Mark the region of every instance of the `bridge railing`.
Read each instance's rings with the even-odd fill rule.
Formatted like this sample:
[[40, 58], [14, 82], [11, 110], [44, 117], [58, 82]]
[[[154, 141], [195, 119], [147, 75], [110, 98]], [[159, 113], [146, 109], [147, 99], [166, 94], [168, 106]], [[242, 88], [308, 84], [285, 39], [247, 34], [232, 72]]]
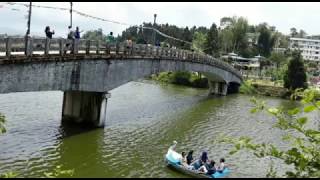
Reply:
[[59, 38], [50, 39], [46, 38], [41, 38], [7, 37], [5, 38], [0, 38], [0, 59], [10, 59], [16, 56], [23, 56], [30, 57], [39, 55], [43, 56], [54, 55], [64, 56], [77, 55], [89, 55], [93, 54], [97, 55], [120, 56], [128, 58], [133, 58], [137, 56], [142, 57], [164, 59], [170, 59], [184, 61], [189, 61], [212, 65], [233, 73], [241, 79], [242, 79], [242, 74], [226, 62], [203, 53], [196, 52], [180, 49], [176, 49], [165, 47], [159, 47], [142, 44], [137, 44], [133, 43], [130, 47], [127, 43], [108, 43], [101, 41], [82, 39], [71, 40]]

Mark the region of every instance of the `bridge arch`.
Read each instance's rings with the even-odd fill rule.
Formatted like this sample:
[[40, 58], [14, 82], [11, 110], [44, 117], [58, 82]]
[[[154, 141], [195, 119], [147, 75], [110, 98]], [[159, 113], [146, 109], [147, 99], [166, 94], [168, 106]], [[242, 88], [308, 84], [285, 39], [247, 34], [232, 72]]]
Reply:
[[[58, 39], [58, 47], [58, 54], [50, 54], [50, 47], [54, 41], [45, 39], [44, 43], [45, 47], [43, 55], [34, 54], [34, 48], [38, 48], [42, 51], [41, 46], [31, 44], [38, 41], [36, 40], [27, 39], [25, 43], [18, 43], [18, 47], [12, 48], [12, 41], [8, 37], [5, 41], [5, 56], [0, 58], [0, 93], [36, 91], [46, 91], [59, 90], [64, 92], [62, 119], [71, 119], [77, 122], [89, 121], [99, 127], [103, 126], [106, 118], [106, 110], [107, 100], [110, 96], [107, 92], [128, 82], [142, 78], [157, 73], [165, 71], [189, 71], [200, 72], [208, 78], [210, 87], [209, 89], [210, 93], [226, 95], [230, 88], [239, 86], [242, 81], [242, 77], [240, 73], [228, 64], [224, 62], [207, 55], [183, 50], [156, 47], [144, 45], [135, 45], [132, 47], [128, 47], [123, 44], [105, 44], [100, 47], [100, 42], [93, 42], [85, 40], [77, 42], [73, 41], [73, 54], [65, 54], [63, 49], [68, 40]], [[12, 56], [11, 50], [19, 51], [19, 48], [26, 53], [21, 56]], [[22, 44], [28, 44], [27, 49], [19, 47]], [[92, 54], [91, 44], [95, 44], [93, 52]], [[44, 40], [38, 40], [41, 45]], [[83, 53], [78, 53], [82, 50]]]

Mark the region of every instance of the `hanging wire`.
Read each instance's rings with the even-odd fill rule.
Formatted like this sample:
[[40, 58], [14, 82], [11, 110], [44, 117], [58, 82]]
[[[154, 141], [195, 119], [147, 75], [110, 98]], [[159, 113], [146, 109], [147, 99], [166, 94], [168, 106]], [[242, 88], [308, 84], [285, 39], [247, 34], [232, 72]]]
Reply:
[[[107, 19], [95, 16], [90, 15], [77, 10], [73, 9], [73, 12], [81, 16], [85, 17], [102, 21], [117, 24], [122, 25], [135, 27], [139, 28], [139, 26], [137, 25], [121, 22]], [[141, 28], [146, 29], [148, 29], [153, 30], [159, 34], [160, 35], [167, 38], [182, 42], [189, 44], [192, 44], [192, 42], [190, 42], [173, 37], [162, 32], [152, 27], [148, 27], [144, 26]], [[70, 11], [70, 9], [69, 8], [53, 7], [51, 6], [35, 5], [33, 3], [32, 7], [43, 8], [59, 10], [64, 11]], [[30, 6], [28, 4], [9, 2], [5, 3], [11, 5], [18, 5], [28, 7]], [[19, 9], [15, 9], [13, 10], [19, 11]]]

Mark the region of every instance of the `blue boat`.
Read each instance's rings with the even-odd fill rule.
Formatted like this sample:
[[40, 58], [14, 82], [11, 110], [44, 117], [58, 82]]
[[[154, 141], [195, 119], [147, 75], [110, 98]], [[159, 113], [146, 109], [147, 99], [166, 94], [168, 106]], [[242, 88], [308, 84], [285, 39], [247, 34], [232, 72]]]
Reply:
[[165, 162], [167, 166], [185, 174], [195, 177], [200, 178], [221, 178], [227, 176], [230, 172], [231, 171], [227, 168], [225, 168], [223, 172], [215, 172], [214, 174], [210, 175], [204, 174], [204, 173], [197, 170], [193, 170], [189, 169], [181, 164], [179, 159], [181, 159], [182, 155], [173, 150], [169, 148], [169, 149], [166, 155], [165, 156]]

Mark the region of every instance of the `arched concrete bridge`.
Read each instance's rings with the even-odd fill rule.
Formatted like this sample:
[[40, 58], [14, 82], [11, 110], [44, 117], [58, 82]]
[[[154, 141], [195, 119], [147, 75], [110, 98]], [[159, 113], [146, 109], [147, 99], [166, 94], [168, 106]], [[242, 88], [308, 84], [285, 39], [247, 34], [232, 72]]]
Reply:
[[[225, 95], [229, 92], [236, 92], [242, 81], [242, 77], [240, 73], [228, 64], [220, 60], [207, 55], [184, 50], [165, 48], [136, 44], [130, 47], [120, 43], [116, 44], [111, 44], [95, 41], [85, 40], [71, 41], [63, 39], [47, 39], [17, 38], [10, 37], [0, 39], [0, 70], [0, 93], [36, 91], [48, 91], [57, 90], [64, 91], [63, 112], [63, 119], [70, 119], [80, 122], [84, 122], [88, 121], [92, 122], [97, 126], [103, 126], [105, 119], [107, 98], [110, 97], [107, 92], [130, 81], [145, 77], [150, 75], [164, 71], [189, 71], [200, 72], [208, 78], [210, 87], [209, 91], [213, 94]], [[66, 44], [70, 44], [67, 49]]]

